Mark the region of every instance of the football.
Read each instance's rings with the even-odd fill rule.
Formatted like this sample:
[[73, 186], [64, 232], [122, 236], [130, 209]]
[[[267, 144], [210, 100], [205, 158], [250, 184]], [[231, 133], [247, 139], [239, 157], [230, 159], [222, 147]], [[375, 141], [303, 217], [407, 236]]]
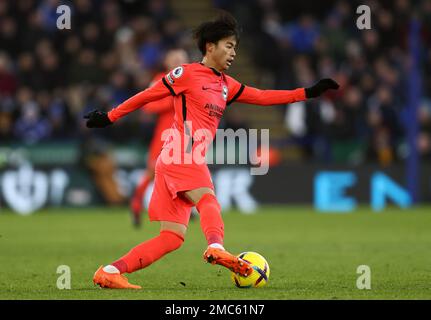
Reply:
[[251, 264], [253, 269], [253, 273], [246, 277], [244, 277], [232, 272], [231, 275], [232, 282], [238, 287], [241, 288], [262, 287], [266, 285], [269, 279], [270, 271], [269, 265], [266, 260], [263, 256], [255, 252], [244, 252], [240, 254], [239, 253], [238, 257]]

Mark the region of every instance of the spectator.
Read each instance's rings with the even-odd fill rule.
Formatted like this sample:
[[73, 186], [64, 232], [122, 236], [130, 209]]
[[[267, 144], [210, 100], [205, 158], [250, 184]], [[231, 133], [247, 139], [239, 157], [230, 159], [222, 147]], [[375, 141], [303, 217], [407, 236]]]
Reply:
[[51, 125], [48, 120], [42, 116], [40, 108], [36, 101], [33, 98], [33, 94], [29, 88], [21, 88], [18, 93], [18, 101], [20, 105], [20, 115], [17, 120], [14, 127], [14, 136], [20, 140], [31, 144], [45, 140], [51, 134]]
[[0, 97], [3, 96], [7, 97], [11, 96], [15, 93], [17, 85], [17, 80], [15, 76], [11, 71], [11, 64], [8, 57], [5, 53], [0, 52]]

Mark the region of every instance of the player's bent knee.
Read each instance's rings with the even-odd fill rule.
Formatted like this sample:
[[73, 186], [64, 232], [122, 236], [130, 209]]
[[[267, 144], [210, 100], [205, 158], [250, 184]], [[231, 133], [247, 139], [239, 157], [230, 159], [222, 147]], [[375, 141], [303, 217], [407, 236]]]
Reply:
[[211, 188], [205, 187], [201, 188], [199, 188], [185, 192], [184, 191], [184, 196], [190, 201], [196, 205], [202, 200], [202, 198], [206, 196], [207, 195], [211, 195], [215, 197], [215, 193], [214, 192]]
[[184, 242], [184, 236], [178, 233], [171, 230], [161, 230], [160, 235], [163, 239], [166, 247], [166, 251], [168, 252], [176, 250], [180, 248]]
[[204, 207], [211, 207], [212, 209], [213, 210], [217, 212], [221, 212], [221, 207], [215, 195], [210, 193], [207, 193], [203, 195], [197, 204], [196, 207], [199, 212], [202, 213], [203, 206]]
[[161, 221], [160, 224], [160, 231], [164, 231], [165, 230], [173, 232], [180, 235], [183, 239], [184, 238], [187, 230], [187, 226], [183, 224], [175, 222], [167, 221]]

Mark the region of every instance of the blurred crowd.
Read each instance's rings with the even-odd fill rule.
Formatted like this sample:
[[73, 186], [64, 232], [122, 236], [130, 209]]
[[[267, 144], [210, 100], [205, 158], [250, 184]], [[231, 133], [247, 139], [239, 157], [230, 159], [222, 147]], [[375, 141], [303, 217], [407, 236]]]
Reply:
[[[68, 1], [50, 0], [37, 1], [29, 0], [0, 1], [0, 142], [24, 142], [29, 144], [47, 141], [60, 141], [75, 140], [94, 133], [84, 129], [82, 117], [87, 111], [97, 108], [109, 109], [148, 86], [154, 74], [160, 70], [164, 52], [173, 46], [189, 47], [191, 41], [181, 23], [165, 0], [135, 1], [103, 1], [81, 0]], [[135, 117], [127, 117], [117, 125], [102, 132], [106, 138], [118, 142], [150, 139], [155, 119], [144, 113], [137, 113]], [[57, 6], [67, 4], [71, 9], [71, 29], [57, 30]]]
[[[411, 125], [407, 116], [409, 77], [409, 40], [410, 24], [413, 18], [421, 20], [420, 35], [421, 43], [420, 54], [420, 68], [422, 79], [422, 94], [417, 115], [419, 122], [419, 133], [416, 142], [420, 155], [431, 160], [431, 0], [412, 1], [406, 0], [384, 1], [330, 1], [312, 2], [304, 1], [292, 2], [271, 0], [237, 1], [214, 0], [219, 7], [232, 11], [242, 19], [242, 25], [255, 35], [254, 57], [260, 69], [259, 74], [269, 83], [269, 87], [286, 88], [309, 86], [320, 78], [333, 77], [340, 83], [342, 90], [323, 99], [304, 103], [303, 112], [286, 109], [286, 125], [290, 131], [290, 138], [286, 140], [287, 145], [299, 145], [308, 157], [319, 161], [361, 163], [367, 161], [378, 162], [384, 165], [405, 158], [408, 153], [406, 138], [407, 126]], [[362, 4], [368, 5], [371, 10], [371, 30], [359, 30], [356, 25], [357, 17], [356, 8]]]
[[[231, 11], [238, 19], [243, 28], [244, 37], [254, 38], [252, 51], [261, 77], [278, 89], [308, 86], [323, 77], [335, 77], [343, 89], [322, 99], [305, 103], [303, 115], [286, 110], [286, 126], [291, 130], [284, 146], [299, 146], [307, 158], [323, 161], [348, 161], [352, 162], [377, 161], [383, 164], [389, 164], [406, 156], [406, 106], [408, 102], [409, 28], [412, 17], [420, 17], [422, 92], [418, 114], [420, 128], [417, 145], [422, 156], [431, 158], [431, 0], [363, 1], [357, 4], [353, 1], [304, 1], [295, 3], [281, 0], [213, 0], [214, 6]], [[109, 109], [146, 87], [154, 74], [160, 70], [164, 52], [172, 47], [184, 47], [191, 55], [191, 59], [196, 60], [198, 56], [190, 35], [166, 0], [131, 1], [51, 0], [0, 1], [0, 143], [23, 142], [29, 144], [47, 141], [75, 141], [89, 134], [102, 134], [98, 131], [84, 130], [82, 119], [83, 113], [96, 108]], [[149, 142], [154, 124], [153, 116], [138, 112], [135, 117], [126, 117], [117, 124], [102, 132], [106, 138], [119, 143], [134, 141]], [[372, 14], [372, 30], [359, 30], [356, 26], [356, 6], [363, 3], [370, 6]], [[58, 30], [56, 24], [58, 15], [56, 11], [59, 4], [68, 4], [72, 10], [72, 30]]]

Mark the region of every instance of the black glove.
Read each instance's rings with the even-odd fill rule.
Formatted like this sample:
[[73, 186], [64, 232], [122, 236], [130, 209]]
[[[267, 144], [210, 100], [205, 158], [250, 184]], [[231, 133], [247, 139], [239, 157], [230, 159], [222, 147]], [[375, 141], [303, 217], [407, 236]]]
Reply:
[[84, 119], [88, 119], [85, 125], [89, 128], [103, 128], [107, 126], [112, 124], [112, 123], [108, 117], [107, 113], [103, 111], [97, 110], [93, 110], [84, 116]]
[[329, 89], [337, 89], [339, 88], [339, 84], [333, 80], [331, 79], [321, 79], [315, 84], [311, 87], [305, 89], [306, 98], [314, 98], [319, 96]]

